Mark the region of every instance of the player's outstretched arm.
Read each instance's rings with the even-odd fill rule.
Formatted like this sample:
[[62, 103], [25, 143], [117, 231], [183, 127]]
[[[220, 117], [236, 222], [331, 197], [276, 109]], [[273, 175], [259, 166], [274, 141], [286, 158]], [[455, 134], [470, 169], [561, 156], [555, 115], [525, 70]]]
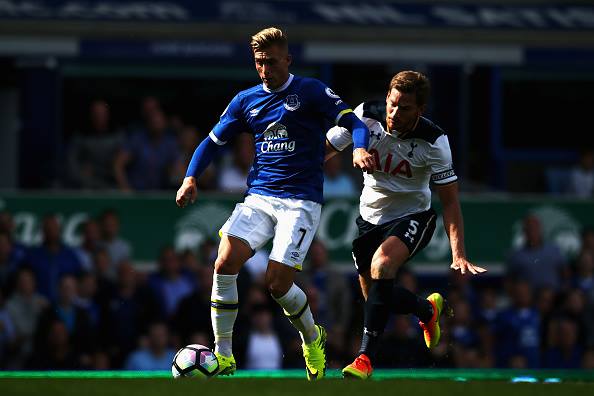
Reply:
[[176, 204], [180, 207], [184, 207], [189, 203], [194, 203], [197, 196], [196, 178], [200, 176], [213, 159], [217, 153], [221, 150], [221, 146], [214, 142], [208, 135], [196, 149], [188, 166], [186, 176], [183, 181], [182, 185], [178, 190], [176, 196]]
[[181, 208], [185, 207], [189, 203], [194, 203], [196, 199], [197, 195], [197, 189], [196, 178], [192, 176], [188, 176], [190, 177], [185, 177], [181, 186], [178, 190], [176, 196], [176, 204]]
[[443, 215], [444, 227], [450, 241], [452, 256], [452, 261], [451, 268], [455, 270], [460, 270], [463, 275], [468, 271], [474, 274], [482, 273], [487, 271], [486, 269], [472, 264], [466, 257], [464, 242], [464, 232], [463, 219], [458, 196], [458, 186], [457, 181], [446, 185], [436, 187], [443, 209]]

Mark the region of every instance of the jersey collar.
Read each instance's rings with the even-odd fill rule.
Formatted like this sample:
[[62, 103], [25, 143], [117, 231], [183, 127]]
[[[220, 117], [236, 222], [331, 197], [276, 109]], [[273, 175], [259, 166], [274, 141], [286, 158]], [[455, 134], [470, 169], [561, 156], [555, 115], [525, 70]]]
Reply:
[[293, 80], [294, 76], [294, 75], [290, 73], [288, 78], [286, 82], [280, 87], [276, 89], [269, 89], [263, 82], [262, 84], [263, 90], [266, 92], [271, 93], [275, 93], [283, 91], [290, 85]]

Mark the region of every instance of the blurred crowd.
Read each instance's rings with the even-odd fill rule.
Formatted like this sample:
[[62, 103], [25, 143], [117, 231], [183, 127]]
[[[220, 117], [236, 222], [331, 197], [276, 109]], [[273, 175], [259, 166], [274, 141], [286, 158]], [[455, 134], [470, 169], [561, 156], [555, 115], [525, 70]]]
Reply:
[[[63, 165], [62, 186], [66, 188], [90, 190], [153, 191], [175, 189], [180, 186], [191, 158], [197, 145], [207, 136], [209, 131], [198, 131], [196, 127], [185, 122], [179, 116], [166, 114], [159, 99], [153, 96], [147, 96], [141, 100], [140, 121], [132, 123], [124, 128], [115, 126], [110, 106], [106, 101], [96, 100], [90, 103], [88, 115], [78, 130], [73, 132], [66, 143], [67, 158]], [[199, 190], [231, 193], [241, 193], [245, 191], [247, 178], [254, 156], [253, 137], [246, 133], [235, 138], [221, 157], [216, 159], [200, 178], [198, 184]], [[342, 170], [344, 159], [336, 158], [327, 165], [326, 197], [345, 196], [354, 197], [358, 194], [352, 175]]]
[[[87, 115], [79, 115], [81, 120], [77, 129], [68, 133], [65, 145], [67, 154], [61, 166], [59, 187], [67, 189], [137, 191], [171, 190], [179, 187], [196, 146], [207, 136], [210, 130], [199, 130], [174, 112], [168, 114], [160, 100], [154, 96], [147, 96], [141, 99], [138, 119], [130, 121], [128, 125], [120, 126], [115, 123], [110, 104], [103, 100], [94, 100], [89, 105]], [[228, 145], [227, 151], [206, 170], [199, 181], [199, 190], [236, 193], [245, 192], [245, 184], [254, 156], [252, 136], [248, 134], [241, 134]], [[594, 150], [590, 147], [581, 147], [574, 164], [543, 166], [542, 191], [554, 195], [564, 195], [585, 199], [594, 197]], [[361, 179], [359, 174], [346, 166], [349, 159], [342, 155], [330, 161], [326, 166], [325, 196], [329, 198], [338, 197], [357, 197], [359, 190], [356, 185]], [[473, 190], [471, 181], [465, 179], [460, 181], [462, 191]]]
[[[0, 212], [0, 369], [89, 369], [168, 370], [175, 351], [183, 345], [194, 343], [213, 346], [210, 318], [210, 299], [213, 266], [217, 249], [217, 241], [207, 240], [196, 250], [176, 251], [167, 245], [158, 252], [157, 267], [151, 270], [140, 270], [133, 265], [133, 248], [120, 235], [118, 213], [106, 209], [98, 218], [89, 219], [81, 229], [82, 243], [77, 248], [63, 244], [60, 223], [55, 215], [47, 215], [43, 221], [43, 241], [37, 246], [26, 247], [13, 239], [14, 225], [10, 212]], [[385, 334], [376, 367], [553, 368], [575, 368], [594, 369], [594, 229], [583, 230], [581, 251], [575, 259], [568, 260], [555, 245], [543, 240], [539, 219], [531, 215], [524, 218], [524, 240], [522, 246], [510, 252], [505, 276], [471, 277], [452, 272], [447, 276], [417, 277], [412, 270], [413, 263], [400, 270], [398, 280], [403, 286], [422, 295], [438, 290], [446, 296], [454, 311], [454, 317], [443, 319], [442, 343], [431, 352], [426, 349], [416, 318], [409, 316], [392, 317]], [[259, 250], [242, 270], [238, 279], [240, 306], [234, 334], [234, 352], [240, 368], [254, 369], [303, 368], [300, 338], [263, 286], [268, 252]], [[362, 299], [354, 269], [345, 270], [331, 264], [324, 243], [315, 239], [298, 282], [307, 294], [314, 317], [328, 329], [328, 356], [330, 368], [341, 368], [357, 353], [362, 327]]]

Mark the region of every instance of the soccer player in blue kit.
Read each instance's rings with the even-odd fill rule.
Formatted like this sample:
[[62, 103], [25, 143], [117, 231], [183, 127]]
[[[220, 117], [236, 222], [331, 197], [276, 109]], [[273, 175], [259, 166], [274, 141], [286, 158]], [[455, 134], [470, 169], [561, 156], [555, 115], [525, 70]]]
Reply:
[[332, 90], [316, 79], [299, 77], [288, 73], [291, 62], [286, 35], [278, 28], [267, 28], [252, 36], [251, 46], [253, 51], [256, 69], [263, 83], [239, 93], [234, 97], [209, 135], [197, 148], [188, 167], [185, 179], [176, 196], [178, 206], [183, 207], [197, 198], [196, 179], [226, 142], [241, 132], [251, 132], [254, 136], [256, 155], [247, 181], [248, 187], [244, 203], [239, 203], [221, 230], [221, 240], [215, 265], [211, 298], [211, 317], [215, 341], [215, 350], [220, 366], [219, 375], [233, 374], [237, 368], [232, 352], [232, 331], [237, 316], [238, 298], [236, 280], [241, 267], [255, 252], [272, 238], [273, 243], [265, 278], [267, 288], [301, 336], [308, 380], [320, 380], [325, 374], [326, 361], [325, 352], [326, 333], [323, 327], [315, 324], [305, 293], [294, 283], [295, 273], [300, 270], [319, 223], [322, 202], [323, 166], [325, 151], [325, 118], [351, 131], [353, 144], [353, 165], [370, 173], [375, 166], [373, 158], [367, 151], [369, 132], [366, 126]]

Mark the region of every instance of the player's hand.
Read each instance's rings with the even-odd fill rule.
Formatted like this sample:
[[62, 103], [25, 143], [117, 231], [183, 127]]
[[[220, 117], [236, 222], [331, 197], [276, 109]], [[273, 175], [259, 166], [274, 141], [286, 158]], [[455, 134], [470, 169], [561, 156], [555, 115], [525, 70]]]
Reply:
[[473, 274], [485, 273], [487, 269], [477, 266], [471, 263], [465, 258], [458, 258], [454, 259], [450, 267], [454, 270], [460, 270], [462, 274], [466, 274], [467, 270]]
[[190, 175], [189, 177], [184, 178], [183, 182], [180, 188], [178, 189], [176, 197], [176, 203], [180, 208], [184, 208], [189, 203], [194, 203], [197, 196], [197, 192], [196, 179]]
[[362, 148], [358, 148], [353, 151], [353, 167], [359, 168], [365, 172], [369, 173], [373, 173], [376, 164], [374, 158], [366, 149]]

